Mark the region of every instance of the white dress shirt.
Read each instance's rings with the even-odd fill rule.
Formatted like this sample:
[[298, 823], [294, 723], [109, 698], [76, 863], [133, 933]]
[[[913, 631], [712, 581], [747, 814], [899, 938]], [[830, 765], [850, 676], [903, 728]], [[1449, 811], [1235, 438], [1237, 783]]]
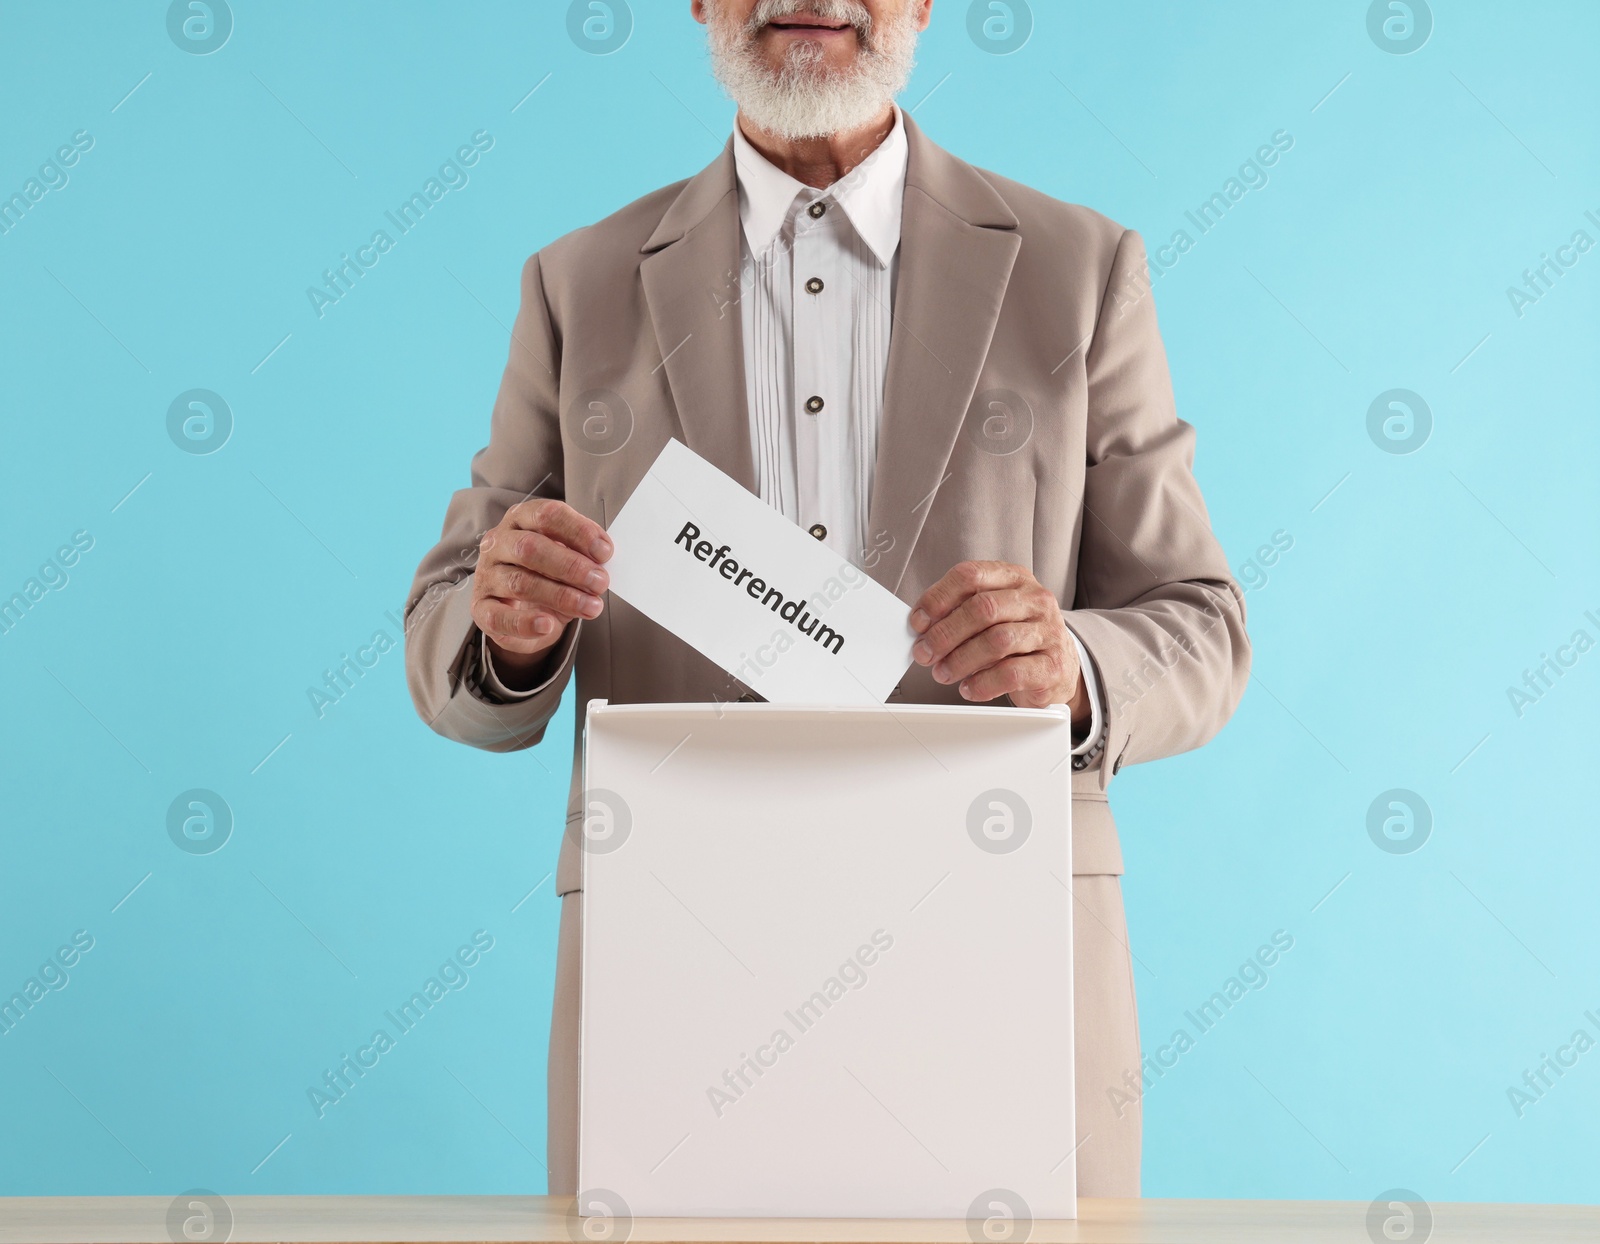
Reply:
[[740, 291], [747, 397], [757, 490], [761, 498], [859, 567], [874, 546], [867, 525], [892, 321], [892, 290], [898, 257], [908, 145], [896, 111], [896, 124], [879, 147], [847, 175], [824, 190], [807, 186], [768, 162], [735, 125], [733, 141], [742, 228]]
[[[898, 262], [908, 146], [898, 106], [893, 127], [881, 145], [847, 175], [823, 190], [805, 185], [768, 161], [734, 124], [733, 141], [742, 234], [739, 294], [750, 432], [758, 495], [847, 560], [863, 569], [876, 544], [868, 522], [892, 326], [893, 289]], [[1075, 756], [1090, 751], [1102, 733], [1103, 709], [1092, 665], [1076, 635], [1072, 635], [1093, 711], [1087, 734], [1073, 749]], [[494, 674], [485, 639], [481, 652], [481, 682], [493, 695], [512, 701], [535, 693], [507, 690]]]

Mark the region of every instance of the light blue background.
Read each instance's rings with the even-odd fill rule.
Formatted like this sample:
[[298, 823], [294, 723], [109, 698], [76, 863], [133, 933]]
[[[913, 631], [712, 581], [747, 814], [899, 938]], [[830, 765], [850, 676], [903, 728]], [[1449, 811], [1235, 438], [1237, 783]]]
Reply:
[[[9, 195], [80, 128], [94, 147], [0, 242], [1, 598], [19, 589], [75, 530], [94, 537], [70, 578], [0, 638], [0, 695], [6, 705], [0, 996], [15, 990], [76, 929], [96, 947], [0, 1044], [0, 1194], [542, 1192], [544, 1077], [556, 912], [551, 883], [569, 758], [570, 702], [533, 752], [491, 756], [435, 738], [412, 713], [397, 647], [319, 720], [306, 691], [390, 620], [487, 430], [526, 254], [714, 158], [731, 125], [685, 0], [639, 2], [629, 44], [598, 58], [568, 40], [563, 2], [437, 6], [239, 2], [231, 40], [211, 56], [186, 55], [167, 37], [163, 3], [0, 4], [0, 194]], [[964, 3], [940, 0], [904, 105], [949, 150], [1164, 240], [1277, 129], [1295, 140], [1275, 169], [1155, 285], [1181, 413], [1199, 428], [1197, 469], [1221, 540], [1239, 569], [1280, 530], [1294, 543], [1247, 598], [1256, 672], [1236, 719], [1203, 751], [1122, 772], [1114, 784], [1145, 1047], [1158, 1046], [1277, 929], [1295, 938], [1279, 965], [1147, 1093], [1144, 1191], [1150, 1196], [1368, 1198], [1398, 1184], [1436, 1200], [1594, 1201], [1600, 1051], [1591, 1051], [1518, 1119], [1505, 1091], [1599, 1011], [1595, 751], [1600, 653], [1589, 653], [1519, 719], [1505, 689], [1600, 611], [1595, 508], [1600, 252], [1588, 254], [1519, 319], [1505, 290], [1600, 211], [1600, 10], [1590, 3], [1436, 3], [1432, 38], [1414, 55], [1389, 55], [1367, 36], [1365, 4], [1039, 3], [1033, 39], [1016, 55], [991, 56], [967, 38]], [[320, 1120], [305, 1092], [478, 929], [495, 945], [452, 994]], [[495, 145], [425, 220], [319, 320], [304, 292], [480, 128]], [[189, 856], [165, 832], [168, 803], [191, 786], [219, 791], [237, 820], [224, 850]], [[223, 394], [237, 423], [220, 453], [184, 454], [165, 432], [168, 403], [197, 386]], [[1432, 809], [1432, 837], [1414, 854], [1381, 852], [1366, 831], [1368, 804], [1392, 786], [1415, 790]], [[1391, 387], [1423, 394], [1435, 424], [1420, 452], [1382, 453], [1365, 430], [1368, 404]]]

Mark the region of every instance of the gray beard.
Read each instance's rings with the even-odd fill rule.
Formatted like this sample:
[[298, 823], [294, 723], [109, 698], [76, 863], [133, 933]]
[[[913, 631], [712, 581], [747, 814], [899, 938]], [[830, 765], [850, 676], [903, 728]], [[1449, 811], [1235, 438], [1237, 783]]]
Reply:
[[[909, 7], [904, 17], [874, 32], [869, 12], [855, 0], [761, 0], [746, 25], [725, 20], [714, 2], [708, 22], [710, 52], [714, 74], [745, 117], [761, 129], [787, 141], [824, 137], [868, 126], [909, 83], [918, 35]], [[825, 66], [823, 49], [815, 42], [797, 42], [778, 71], [769, 68], [756, 45], [754, 32], [769, 21], [803, 12], [856, 26], [862, 47], [853, 69], [833, 73]]]

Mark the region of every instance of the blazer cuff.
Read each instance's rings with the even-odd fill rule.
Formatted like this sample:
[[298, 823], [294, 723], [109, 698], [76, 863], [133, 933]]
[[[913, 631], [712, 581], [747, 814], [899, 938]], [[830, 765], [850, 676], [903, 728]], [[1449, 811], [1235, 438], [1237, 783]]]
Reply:
[[528, 699], [548, 689], [561, 674], [568, 655], [577, 642], [577, 635], [582, 619], [575, 619], [559, 642], [544, 654], [550, 663], [551, 675], [532, 688], [525, 690], [510, 689], [500, 680], [494, 668], [486, 634], [479, 630], [478, 665], [476, 672], [476, 689], [480, 697], [491, 703], [509, 704]]
[[1090, 653], [1089, 667], [1094, 668], [1102, 700], [1102, 735], [1099, 754], [1086, 770], [1097, 774], [1099, 788], [1104, 792], [1123, 763], [1131, 736], [1130, 707], [1125, 696], [1120, 697], [1109, 674], [1120, 669], [1134, 668], [1140, 651], [1119, 626], [1097, 610], [1074, 610], [1071, 628]]
[[407, 617], [407, 681], [417, 711], [430, 728], [444, 737], [494, 752], [510, 752], [541, 742], [545, 728], [557, 710], [575, 663], [579, 627], [575, 626], [555, 649], [555, 675], [541, 691], [505, 704], [497, 703], [479, 683], [480, 633], [471, 615], [473, 576], [469, 574], [413, 607]]

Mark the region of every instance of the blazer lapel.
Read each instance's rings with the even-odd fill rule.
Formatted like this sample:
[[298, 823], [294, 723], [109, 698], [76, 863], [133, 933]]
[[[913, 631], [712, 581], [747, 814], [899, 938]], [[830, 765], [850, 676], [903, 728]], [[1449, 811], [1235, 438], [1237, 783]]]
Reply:
[[684, 186], [645, 245], [641, 271], [644, 294], [663, 359], [662, 364], [687, 446], [752, 492], [757, 488], [749, 432], [740, 307], [741, 228], [731, 136], [720, 156]]
[[[867, 571], [880, 585], [897, 592], [947, 467], [988, 352], [1020, 242], [1017, 217], [976, 169], [931, 142], [902, 109], [909, 149], [895, 305], [868, 530], [871, 548], [878, 551]], [[754, 493], [757, 489], [750, 438], [739, 297], [741, 253], [737, 185], [731, 136], [718, 158], [686, 183], [641, 251], [643, 290], [686, 445]]]
[[897, 591], [947, 468], [990, 345], [1021, 240], [1015, 215], [976, 169], [930, 142], [902, 109], [909, 147], [898, 276], [868, 529], [869, 547], [881, 551], [867, 572], [890, 591]]

